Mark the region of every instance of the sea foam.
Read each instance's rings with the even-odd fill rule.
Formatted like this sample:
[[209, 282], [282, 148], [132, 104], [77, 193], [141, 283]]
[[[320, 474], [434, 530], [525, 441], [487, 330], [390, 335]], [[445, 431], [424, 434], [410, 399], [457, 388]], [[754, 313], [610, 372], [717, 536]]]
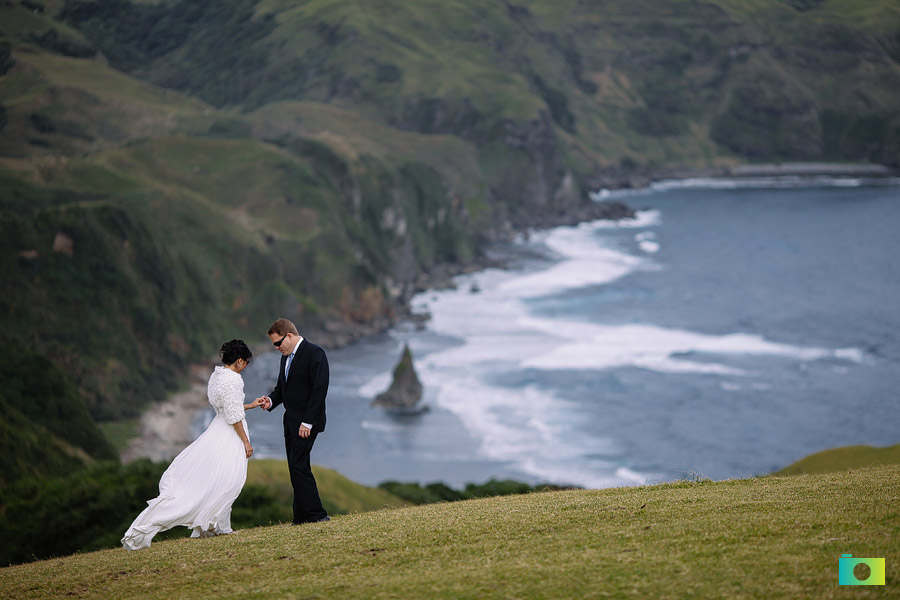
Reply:
[[861, 354], [855, 349], [833, 349], [794, 346], [769, 341], [758, 335], [736, 333], [717, 336], [682, 330], [665, 328], [648, 324], [600, 325], [581, 322], [529, 318], [520, 321], [520, 326], [542, 331], [560, 343], [548, 353], [530, 357], [520, 364], [525, 368], [550, 369], [603, 369], [635, 367], [666, 373], [698, 373], [726, 375], [746, 375], [746, 370], [712, 362], [696, 362], [683, 357], [696, 353], [715, 355], [771, 355], [805, 362], [828, 358], [834, 358], [861, 361]]
[[662, 180], [656, 181], [644, 188], [614, 189], [602, 189], [590, 192], [589, 197], [595, 201], [599, 201], [649, 195], [670, 190], [719, 190], [825, 188], [829, 187], [844, 188], [854, 188], [868, 186], [900, 186], [900, 177], [842, 177], [807, 175], [783, 175], [778, 176], [710, 177], [703, 177]]
[[537, 297], [561, 292], [570, 289], [610, 283], [637, 269], [651, 269], [657, 266], [642, 258], [625, 253], [598, 243], [597, 232], [613, 228], [644, 228], [660, 225], [660, 213], [656, 210], [638, 211], [635, 218], [616, 221], [605, 220], [583, 223], [573, 227], [559, 227], [534, 236], [532, 243], [542, 244], [559, 260], [554, 266], [541, 271], [507, 279], [501, 283], [497, 291], [502, 295], [520, 299]]
[[[456, 278], [457, 289], [426, 292], [413, 298], [413, 309], [431, 312], [427, 328], [438, 335], [458, 338], [459, 344], [426, 355], [415, 364], [423, 385], [432, 392], [435, 404], [458, 417], [485, 457], [513, 465], [519, 471], [541, 480], [592, 487], [635, 484], [658, 480], [660, 475], [631, 466], [613, 434], [583, 426], [591, 417], [581, 414], [585, 407], [554, 394], [550, 386], [539, 386], [540, 378], [527, 376], [528, 371], [604, 370], [636, 368], [662, 373], [691, 373], [723, 378], [722, 390], [736, 390], [753, 382], [745, 378], [754, 364], [743, 365], [741, 357], [768, 356], [803, 363], [824, 359], [860, 362], [863, 353], [853, 348], [835, 349], [789, 345], [741, 332], [715, 335], [645, 323], [607, 324], [532, 315], [530, 300], [589, 286], [608, 284], [633, 272], [661, 268], [651, 255], [631, 255], [612, 244], [601, 232], [613, 229], [636, 229], [635, 240], [640, 244], [657, 243], [652, 230], [663, 222], [659, 211], [640, 211], [635, 219], [616, 222], [600, 221], [535, 233], [522, 243], [549, 252], [552, 261], [523, 270], [490, 269]], [[383, 388], [388, 380], [379, 377], [362, 387], [365, 397]], [[644, 253], [653, 252], [653, 247], [645, 244]], [[503, 384], [504, 378], [523, 384]]]

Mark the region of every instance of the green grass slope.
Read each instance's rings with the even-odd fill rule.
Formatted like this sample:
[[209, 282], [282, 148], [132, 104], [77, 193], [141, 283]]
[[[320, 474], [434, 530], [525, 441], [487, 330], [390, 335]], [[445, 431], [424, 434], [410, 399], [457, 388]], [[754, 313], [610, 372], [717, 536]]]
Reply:
[[[364, 486], [348, 479], [336, 471], [313, 464], [313, 470], [319, 491], [327, 510], [331, 513], [345, 514], [408, 506], [409, 503], [381, 489]], [[291, 509], [293, 497], [293, 493], [286, 461], [269, 459], [249, 460], [247, 485], [263, 486], [273, 491], [276, 499], [280, 501], [285, 510], [284, 521], [290, 521], [292, 517]]]
[[883, 465], [893, 465], [900, 464], [900, 444], [887, 447], [875, 447], [864, 445], [852, 446], [829, 449], [808, 456], [774, 473], [776, 475], [811, 474], [837, 472], [852, 469], [857, 469]]
[[[143, 551], [129, 553], [118, 548], [0, 569], [0, 598], [172, 598], [311, 598], [786, 598], [895, 597], [900, 587], [900, 466], [886, 466], [846, 473], [707, 482], [685, 482], [644, 487], [542, 493], [432, 505], [343, 516], [326, 523], [299, 527], [279, 526], [240, 531], [237, 535], [205, 540], [180, 539], [158, 543]], [[837, 583], [838, 559], [842, 553], [886, 559], [886, 587], [843, 589]]]

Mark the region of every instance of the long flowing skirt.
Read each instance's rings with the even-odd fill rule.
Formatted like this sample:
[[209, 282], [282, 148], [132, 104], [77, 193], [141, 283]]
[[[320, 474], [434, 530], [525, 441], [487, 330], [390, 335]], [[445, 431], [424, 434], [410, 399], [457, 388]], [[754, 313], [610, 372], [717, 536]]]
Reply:
[[[156, 534], [177, 526], [186, 526], [194, 530], [191, 537], [205, 537], [232, 532], [230, 521], [232, 505], [240, 493], [247, 477], [247, 460], [243, 444], [233, 427], [220, 416], [216, 416], [205, 432], [179, 454], [164, 473], [159, 484], [159, 496], [148, 502], [148, 506], [134, 521], [120, 542], [127, 549], [134, 550], [148, 547]], [[247, 431], [246, 421], [242, 421], [245, 431]]]

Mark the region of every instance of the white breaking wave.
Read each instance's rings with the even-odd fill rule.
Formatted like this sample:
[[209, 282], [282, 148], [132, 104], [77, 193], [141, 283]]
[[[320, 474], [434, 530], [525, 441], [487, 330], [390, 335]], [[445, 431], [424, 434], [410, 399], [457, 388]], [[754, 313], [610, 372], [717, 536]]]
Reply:
[[499, 290], [501, 293], [524, 299], [557, 293], [570, 289], [609, 283], [627, 275], [637, 269], [642, 267], [651, 268], [641, 257], [632, 256], [612, 249], [598, 248], [580, 258], [564, 260], [547, 270], [506, 281]]
[[755, 177], [704, 177], [662, 180], [651, 183], [647, 188], [627, 189], [601, 189], [589, 193], [590, 198], [595, 201], [600, 201], [646, 195], [669, 190], [688, 189], [718, 190], [741, 189], [782, 189], [832, 187], [853, 188], [867, 186], [900, 186], [900, 178], [890, 177], [869, 178], [865, 177], [848, 177], [785, 175], [783, 176]]
[[735, 355], [771, 355], [805, 362], [829, 358], [862, 361], [862, 354], [856, 349], [831, 349], [793, 346], [769, 341], [757, 335], [738, 333], [717, 336], [644, 324], [608, 326], [579, 322], [532, 319], [523, 320], [520, 325], [542, 331], [549, 337], [562, 342], [546, 354], [531, 357], [522, 362], [522, 367], [550, 370], [567, 369], [602, 369], [637, 367], [664, 373], [691, 373], [729, 375], [746, 375], [747, 371], [713, 362], [699, 362], [688, 360], [682, 356], [697, 353]]
[[534, 241], [543, 243], [560, 261], [552, 267], [538, 272], [507, 279], [503, 281], [497, 291], [504, 296], [521, 299], [541, 296], [576, 288], [609, 283], [639, 269], [650, 269], [658, 267], [640, 257], [633, 256], [599, 244], [595, 232], [613, 228], [645, 228], [660, 224], [660, 214], [658, 210], [638, 211], [636, 218], [617, 221], [603, 220], [580, 224], [574, 227], [561, 227], [550, 230], [542, 235], [536, 235]]
[[378, 433], [382, 433], [395, 434], [402, 431], [404, 427], [398, 423], [381, 421], [376, 421], [364, 420], [360, 423], [363, 429], [374, 431]]
[[392, 373], [383, 373], [376, 376], [359, 388], [358, 393], [361, 396], [367, 398], [372, 398], [388, 389], [392, 380]]
[[[534, 386], [515, 389], [493, 386], [483, 383], [491, 369], [476, 368], [476, 373], [467, 378], [463, 373], [468, 368], [462, 364], [448, 370], [446, 356], [435, 362], [428, 359], [422, 362], [421, 375], [428, 385], [440, 387], [437, 404], [454, 413], [466, 426], [467, 431], [476, 439], [481, 440], [480, 454], [492, 460], [514, 463], [517, 469], [545, 482], [574, 484], [586, 487], [606, 487], [638, 484], [659, 480], [661, 475], [653, 473], [640, 474], [632, 472], [625, 476], [618, 472], [621, 453], [612, 440], [603, 436], [587, 435], [577, 427], [579, 420], [571, 418], [576, 406]], [[588, 464], [584, 460], [585, 455], [608, 457]]]
[[[414, 309], [432, 313], [426, 327], [438, 334], [460, 338], [461, 344], [426, 355], [416, 363], [420, 379], [438, 406], [455, 414], [480, 446], [479, 452], [490, 459], [508, 462], [520, 470], [544, 481], [594, 487], [641, 484], [660, 480], [660, 474], [632, 471], [612, 432], [600, 432], [584, 425], [579, 406], [531, 383], [504, 386], [496, 380], [505, 374], [526, 382], [535, 379], [523, 376], [529, 370], [600, 370], [640, 368], [662, 373], [691, 373], [730, 378], [742, 377], [739, 382], [724, 380], [722, 390], [735, 391], [745, 386], [756, 389], [746, 369], [735, 365], [735, 357], [764, 355], [804, 363], [828, 358], [859, 363], [865, 355], [856, 348], [832, 349], [781, 344], [748, 333], [713, 335], [643, 323], [610, 325], [531, 315], [528, 300], [567, 290], [610, 283], [637, 270], [661, 268], [651, 257], [631, 255], [610, 246], [599, 233], [605, 229], [638, 228], [635, 238], [645, 252], [652, 252], [657, 239], [651, 230], [662, 222], [659, 211], [641, 211], [635, 220], [613, 222], [601, 221], [536, 233], [528, 244], [541, 244], [552, 252], [558, 261], [543, 270], [527, 272], [493, 269], [457, 277], [457, 289], [425, 292], [412, 299]], [[370, 397], [388, 387], [389, 375], [381, 375], [360, 388], [360, 395]], [[717, 356], [729, 356], [731, 365], [716, 361]], [[478, 294], [469, 293], [477, 285]]]
[[644, 252], [652, 254], [658, 253], [660, 249], [660, 245], [655, 238], [655, 233], [651, 232], [642, 232], [634, 236], [639, 246]]

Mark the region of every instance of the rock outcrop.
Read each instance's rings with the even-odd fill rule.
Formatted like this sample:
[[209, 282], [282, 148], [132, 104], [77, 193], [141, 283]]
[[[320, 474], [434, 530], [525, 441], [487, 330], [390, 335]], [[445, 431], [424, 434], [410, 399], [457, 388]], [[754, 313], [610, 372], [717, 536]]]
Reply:
[[405, 347], [400, 360], [394, 370], [393, 380], [389, 389], [376, 397], [372, 405], [395, 410], [416, 412], [425, 408], [418, 404], [423, 392], [423, 388], [414, 369], [411, 353], [408, 346]]

